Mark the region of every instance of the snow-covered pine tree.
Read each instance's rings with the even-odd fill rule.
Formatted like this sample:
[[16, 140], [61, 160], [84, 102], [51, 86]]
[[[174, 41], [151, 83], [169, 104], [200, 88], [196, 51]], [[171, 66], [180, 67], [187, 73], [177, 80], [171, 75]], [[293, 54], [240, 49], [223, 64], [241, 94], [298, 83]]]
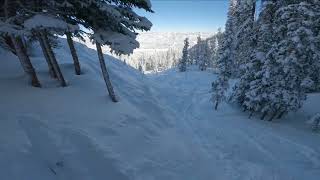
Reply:
[[228, 80], [226, 76], [219, 76], [217, 80], [212, 83], [212, 94], [211, 101], [212, 101], [214, 105], [214, 109], [217, 110], [218, 110], [218, 107], [221, 103], [222, 102], [226, 100], [226, 93], [229, 87]]
[[238, 100], [244, 107], [252, 112], [257, 112], [262, 113], [262, 119], [269, 114], [269, 120], [276, 118], [280, 118], [289, 112], [298, 110], [301, 106], [306, 97], [306, 88], [313, 84], [311, 74], [316, 71], [319, 56], [317, 46], [318, 41], [313, 30], [313, 25], [315, 21], [314, 15], [316, 14], [313, 9], [311, 4], [305, 2], [299, 3], [289, 2], [269, 1], [264, 4], [262, 12], [258, 21], [258, 40], [256, 52], [254, 57], [248, 68], [244, 77], [240, 82], [242, 88], [238, 88], [239, 96], [237, 96]]
[[[147, 19], [138, 15], [133, 11], [133, 7], [141, 8], [147, 11], [152, 12], [151, 7], [151, 3], [147, 0], [140, 1], [128, 0], [112, 0], [112, 2], [102, 1], [95, 1], [93, 2], [88, 0], [90, 5], [89, 7], [85, 8], [79, 8], [77, 15], [85, 19], [86, 24], [82, 24], [86, 27], [93, 30], [94, 33], [91, 37], [96, 44], [99, 60], [101, 67], [103, 75], [110, 97], [113, 102], [119, 101], [115, 95], [113, 87], [107, 70], [102, 51], [101, 45], [108, 45], [114, 53], [119, 54], [128, 54], [132, 53], [135, 48], [139, 47], [139, 44], [136, 40], [136, 34], [135, 30], [150, 30], [152, 23]], [[90, 16], [86, 15], [90, 14]]]
[[233, 71], [234, 65], [234, 52], [235, 54], [234, 47], [234, 36], [235, 14], [235, 10], [238, 2], [235, 0], [231, 0], [230, 3], [227, 20], [225, 27], [225, 31], [223, 34], [222, 42], [219, 44], [217, 54], [217, 65], [220, 71], [221, 75], [227, 77], [221, 79], [227, 79], [231, 77]]
[[179, 66], [179, 71], [181, 72], [185, 72], [187, 69], [187, 64], [189, 56], [188, 54], [189, 42], [188, 38], [187, 37], [184, 41], [184, 46], [182, 54], [182, 58], [180, 59]]
[[237, 15], [238, 13], [237, 22], [237, 26], [238, 24], [235, 40], [235, 56], [234, 63], [236, 72], [236, 76], [239, 77], [244, 73], [244, 67], [246, 63], [250, 61], [251, 55], [254, 48], [253, 46], [255, 42], [254, 38], [255, 38], [254, 26], [255, 4], [255, 0], [248, 0], [244, 1], [240, 1], [240, 3], [237, 9]]
[[218, 55], [219, 50], [222, 46], [224, 37], [224, 32], [222, 32], [221, 28], [219, 28], [217, 33], [216, 36], [216, 45], [214, 54], [214, 58], [215, 68], [217, 68], [218, 61], [219, 57], [219, 53]]
[[195, 65], [199, 65], [201, 60], [203, 59], [203, 53], [202, 40], [200, 36], [197, 37], [197, 42], [195, 50], [195, 58], [194, 56], [195, 60], [194, 60], [195, 62], [194, 63]]
[[208, 57], [209, 55], [208, 60], [208, 67], [214, 67], [216, 59], [217, 42], [217, 36], [216, 34], [212, 37], [207, 39], [208, 49], [208, 54], [209, 52]]
[[232, 100], [238, 102], [242, 106], [244, 110], [250, 111], [250, 115], [256, 112], [260, 112], [265, 115], [265, 108], [263, 108], [267, 98], [268, 94], [267, 82], [262, 81], [263, 72], [262, 71], [262, 67], [265, 61], [267, 52], [271, 49], [272, 45], [274, 42], [273, 23], [275, 14], [277, 9], [276, 7], [275, 0], [268, 0], [263, 3], [260, 15], [254, 29], [257, 38], [251, 42], [255, 42], [251, 57], [244, 67], [244, 73], [241, 77], [239, 82], [236, 86], [232, 96]]
[[[315, 51], [317, 51], [318, 56], [320, 53], [320, 0], [313, 0], [309, 3], [312, 4], [312, 11], [314, 14], [313, 19], [312, 30], [314, 34], [315, 38], [314, 40], [315, 44]], [[308, 90], [312, 92], [320, 92], [320, 59], [318, 59], [318, 60], [314, 65], [314, 69], [312, 73], [311, 71], [311, 80], [313, 81], [313, 85]]]
[[219, 104], [221, 101], [226, 99], [225, 95], [228, 88], [229, 87], [228, 82], [233, 73], [234, 65], [233, 63], [234, 59], [234, 36], [235, 14], [235, 9], [237, 5], [237, 0], [231, 0], [229, 8], [227, 21], [225, 27], [225, 31], [223, 34], [222, 41], [218, 44], [217, 57], [217, 59], [218, 79], [212, 83], [212, 97], [211, 99], [215, 105], [215, 109], [217, 109]]
[[[280, 86], [276, 86], [277, 91], [275, 94], [275, 99], [270, 98], [270, 106], [271, 120], [278, 115], [279, 117], [291, 111], [295, 111], [299, 109], [306, 98], [306, 89], [310, 87], [313, 83], [312, 78], [312, 73], [319, 70], [319, 50], [317, 47], [319, 42], [316, 38], [316, 34], [313, 30], [315, 19], [315, 14], [312, 3], [304, 2], [300, 2], [302, 3], [290, 4], [279, 9], [276, 16], [275, 29], [279, 39], [281, 39], [277, 44], [275, 49], [269, 53], [274, 57], [276, 63], [280, 63], [281, 71], [276, 76], [281, 76], [278, 80], [282, 84], [276, 83]], [[267, 75], [269, 74], [267, 70]]]
[[209, 47], [208, 40], [204, 40], [206, 41], [202, 41], [200, 45], [198, 46], [200, 46], [202, 50], [201, 53], [202, 53], [201, 55], [201, 59], [198, 60], [200, 60], [198, 64], [199, 64], [199, 68], [201, 71], [205, 71], [207, 69], [209, 62], [210, 55], [210, 51]]

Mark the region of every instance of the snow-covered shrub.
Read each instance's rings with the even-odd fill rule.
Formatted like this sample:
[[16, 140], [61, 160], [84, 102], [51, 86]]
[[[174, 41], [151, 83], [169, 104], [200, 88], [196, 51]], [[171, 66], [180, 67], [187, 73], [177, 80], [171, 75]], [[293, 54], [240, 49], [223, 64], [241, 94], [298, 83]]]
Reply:
[[211, 101], [213, 102], [215, 110], [217, 110], [220, 103], [226, 100], [226, 94], [228, 87], [229, 89], [228, 79], [222, 76], [221, 77], [212, 83], [212, 94]]
[[312, 125], [312, 130], [315, 131], [319, 131], [320, 129], [320, 113], [317, 113], [311, 117], [309, 121]]

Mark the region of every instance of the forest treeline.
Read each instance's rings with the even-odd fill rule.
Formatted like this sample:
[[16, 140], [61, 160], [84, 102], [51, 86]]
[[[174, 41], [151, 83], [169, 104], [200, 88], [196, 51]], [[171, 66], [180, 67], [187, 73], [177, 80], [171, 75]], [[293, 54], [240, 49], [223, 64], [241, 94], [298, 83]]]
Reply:
[[[255, 17], [257, 9], [256, 1], [252, 0], [231, 0], [228, 15], [227, 21], [221, 44], [219, 44], [217, 54], [217, 66], [219, 70], [219, 77], [216, 81], [212, 83], [212, 100], [217, 110], [220, 103], [225, 100], [237, 103], [244, 111], [249, 112], [250, 117], [254, 115], [259, 115], [264, 120], [267, 116], [270, 121], [276, 118], [281, 118], [290, 112], [296, 111], [300, 109], [307, 97], [307, 92], [315, 92], [320, 90], [320, 0], [263, 0], [259, 15]], [[227, 96], [230, 79], [239, 79], [235, 86], [231, 91], [233, 95]]]

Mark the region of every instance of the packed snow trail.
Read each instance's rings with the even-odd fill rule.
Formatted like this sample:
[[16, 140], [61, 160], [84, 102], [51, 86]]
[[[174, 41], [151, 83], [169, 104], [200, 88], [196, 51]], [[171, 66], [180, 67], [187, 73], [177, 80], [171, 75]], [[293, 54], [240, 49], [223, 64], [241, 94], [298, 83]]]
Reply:
[[[161, 89], [157, 99], [161, 99], [181, 116], [177, 121], [190, 127], [192, 136], [196, 138], [199, 146], [208, 157], [207, 168], [211, 169], [217, 173], [211, 177], [217, 177], [225, 179], [318, 179], [320, 172], [320, 147], [318, 141], [319, 136], [311, 133], [310, 130], [297, 127], [301, 129], [287, 125], [285, 121], [295, 121], [291, 118], [298, 117], [299, 113], [290, 116], [282, 122], [272, 123], [258, 120], [257, 118], [248, 119], [248, 115], [231, 106], [223, 103], [217, 112], [213, 110], [213, 106], [210, 102], [210, 84], [216, 76], [209, 72], [201, 72], [193, 71], [182, 73], [172, 70], [156, 75], [151, 75], [153, 85]], [[309, 136], [310, 139], [301, 142], [301, 134], [305, 137]]]
[[0, 52], [3, 59], [0, 64], [0, 178], [6, 180], [73, 180], [102, 180], [106, 179], [123, 180], [198, 180], [220, 179], [237, 180], [302, 179], [315, 180], [320, 178], [320, 147], [319, 134], [310, 132], [310, 125], [303, 123], [310, 116], [317, 112], [320, 99], [318, 94], [311, 95], [303, 109], [281, 121], [270, 123], [253, 118], [249, 120], [247, 114], [228, 104], [222, 104], [218, 111], [214, 111], [210, 99], [210, 86], [216, 75], [210, 72], [188, 71], [184, 74], [173, 70], [151, 75], [143, 75], [136, 70], [111, 57], [106, 55], [106, 61], [115, 90], [120, 99], [119, 103], [114, 104], [109, 100], [99, 67], [96, 51], [76, 42], [83, 73], [80, 77], [74, 75], [71, 56], [65, 40], [61, 39], [61, 48], [56, 50], [57, 57], [69, 86], [65, 88], [59, 88], [56, 81], [48, 78], [47, 67], [40, 51], [33, 52], [32, 59], [44, 88], [39, 89], [28, 86], [27, 82], [19, 65], [19, 61], [10, 53]]

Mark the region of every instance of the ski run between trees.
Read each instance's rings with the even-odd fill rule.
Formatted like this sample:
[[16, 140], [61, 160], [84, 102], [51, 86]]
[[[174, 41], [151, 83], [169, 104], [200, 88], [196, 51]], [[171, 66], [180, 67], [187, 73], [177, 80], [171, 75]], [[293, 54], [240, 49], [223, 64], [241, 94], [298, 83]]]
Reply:
[[95, 49], [90, 49], [80, 43], [75, 43], [79, 57], [82, 61], [82, 73], [81, 77], [74, 74], [72, 58], [66, 39], [59, 39], [60, 48], [55, 50], [65, 76], [70, 86], [62, 89], [58, 88], [59, 84], [51, 80], [46, 70], [47, 64], [39, 47], [33, 54], [32, 61], [44, 86], [40, 89], [27, 86], [17, 58], [10, 53], [1, 52], [5, 60], [0, 69], [1, 95], [0, 114], [1, 123], [0, 130], [0, 168], [0, 176], [4, 179], [16, 180], [27, 179], [58, 179], [65, 180], [76, 179], [81, 180], [110, 178], [119, 180], [138, 179], [147, 180], [151, 179], [160, 180], [167, 179], [171, 180], [218, 179], [300, 179], [317, 180], [319, 176], [320, 161], [319, 134], [312, 132], [313, 124], [305, 121], [318, 111], [319, 94], [312, 94], [303, 107], [298, 112], [290, 114], [280, 121], [272, 123], [261, 121], [255, 115], [251, 119], [234, 105], [222, 102], [216, 112], [210, 100], [211, 94], [210, 84], [218, 78], [210, 71], [199, 71], [197, 67], [193, 68], [189, 67], [183, 74], [176, 69], [152, 75], [144, 75], [120, 61], [105, 55], [106, 65], [110, 69], [109, 74], [114, 83], [115, 90], [120, 101], [114, 105], [106, 96], [104, 81], [101, 77], [100, 66], [97, 62], [97, 54]]
[[320, 0], [262, 0], [259, 7], [256, 0], [230, 0], [227, 20], [224, 30], [219, 29], [214, 35], [205, 38], [198, 36], [195, 45], [188, 36], [183, 40], [183, 48], [178, 50], [167, 47], [167, 51], [155, 59], [143, 57], [129, 66], [124, 58], [141, 46], [137, 39], [139, 33], [150, 30], [153, 24], [146, 18], [137, 14], [135, 8], [153, 13], [151, 2], [147, 0], [27, 0], [1, 0], [0, 17], [0, 178], [6, 180], [98, 180], [102, 179], [125, 180], [191, 180], [224, 179], [244, 180], [251, 179], [298, 179], [318, 180], [320, 176], [320, 143], [319, 139], [320, 123]]

